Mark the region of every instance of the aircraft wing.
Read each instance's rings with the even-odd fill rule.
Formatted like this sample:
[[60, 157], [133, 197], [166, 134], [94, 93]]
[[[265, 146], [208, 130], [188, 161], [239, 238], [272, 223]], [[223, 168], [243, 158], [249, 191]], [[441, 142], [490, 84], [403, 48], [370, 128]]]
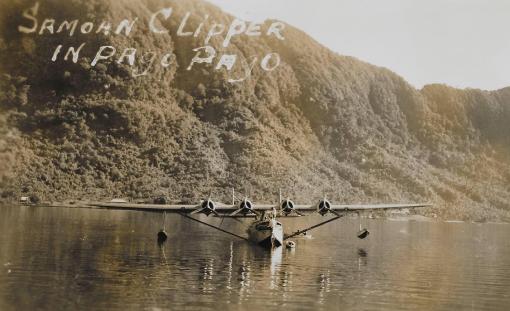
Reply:
[[[349, 211], [353, 212], [360, 211], [383, 210], [398, 209], [410, 208], [429, 207], [433, 205], [429, 203], [406, 203], [402, 204], [398, 203], [399, 204], [345, 204], [339, 205], [331, 204], [331, 210], [338, 211]], [[296, 205], [294, 209], [301, 211], [313, 211], [317, 210], [317, 205]]]
[[[153, 204], [131, 203], [94, 202], [90, 202], [78, 207], [85, 207], [109, 209], [124, 210], [131, 210], [176, 213], [190, 213], [200, 208], [200, 204], [189, 205], [185, 204]], [[398, 209], [423, 207], [432, 206], [431, 204], [425, 203], [418, 203], [416, 204], [365, 204], [343, 205], [331, 205], [331, 211], [357, 212], [364, 211]], [[221, 213], [231, 213], [237, 211], [239, 207], [236, 205], [232, 205], [217, 203], [215, 203], [215, 211]], [[278, 209], [279, 207], [274, 204], [253, 204], [252, 209], [256, 211], [262, 211], [271, 210], [276, 207]], [[317, 211], [317, 205], [295, 205], [295, 210], [306, 212], [310, 212]]]
[[[195, 210], [201, 206], [194, 203], [194, 205], [180, 204], [162, 204], [128, 203], [114, 203], [95, 202], [86, 204], [91, 207], [102, 208], [106, 209], [129, 210], [149, 211], [160, 212], [164, 211], [170, 213], [186, 213], [191, 212]], [[237, 207], [230, 205], [216, 204], [216, 210], [220, 212], [224, 212], [235, 211]]]
[[419, 203], [417, 204], [366, 204], [344, 205], [332, 205], [331, 209], [334, 210], [356, 211], [373, 210], [382, 210], [397, 209], [410, 208], [427, 207], [432, 206], [432, 204], [424, 203]]

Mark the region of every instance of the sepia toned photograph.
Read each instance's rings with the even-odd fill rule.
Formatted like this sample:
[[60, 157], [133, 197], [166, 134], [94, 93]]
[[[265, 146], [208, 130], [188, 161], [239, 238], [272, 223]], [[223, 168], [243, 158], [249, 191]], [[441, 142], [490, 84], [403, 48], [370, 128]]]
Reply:
[[173, 311], [246, 310], [510, 310], [510, 37], [510, 1], [501, 0], [0, 0], [0, 311], [121, 310]]

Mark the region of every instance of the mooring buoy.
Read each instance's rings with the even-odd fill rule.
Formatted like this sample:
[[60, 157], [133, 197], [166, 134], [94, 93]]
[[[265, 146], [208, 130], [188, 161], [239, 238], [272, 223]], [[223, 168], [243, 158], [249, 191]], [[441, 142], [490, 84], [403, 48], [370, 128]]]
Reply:
[[286, 244], [286, 248], [291, 249], [295, 248], [296, 244], [294, 241], [287, 241]]

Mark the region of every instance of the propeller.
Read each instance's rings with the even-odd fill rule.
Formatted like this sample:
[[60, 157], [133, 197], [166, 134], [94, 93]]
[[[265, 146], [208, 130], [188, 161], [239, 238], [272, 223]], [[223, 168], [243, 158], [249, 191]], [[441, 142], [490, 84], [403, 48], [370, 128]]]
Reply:
[[300, 216], [304, 216], [304, 215], [297, 211], [293, 202], [289, 199], [286, 199], [281, 202], [280, 206], [282, 213], [286, 216], [294, 212], [296, 214]]
[[328, 213], [331, 212], [331, 204], [324, 196], [324, 199], [319, 201], [318, 207], [317, 209], [318, 213], [322, 216], [324, 216]]
[[242, 214], [245, 216], [251, 213], [257, 215], [259, 215], [259, 213], [253, 209], [253, 204], [245, 197], [241, 202], [237, 210], [229, 214], [229, 216], [234, 216], [238, 214]]
[[[260, 215], [259, 212], [258, 212], [253, 209], [253, 205], [251, 201], [247, 198], [250, 197], [245, 194], [245, 195], [243, 199], [238, 198], [235, 194], [234, 190], [233, 188], [232, 197], [232, 205], [235, 205], [235, 200], [240, 201], [238, 208], [233, 212], [227, 215], [231, 217], [241, 214], [244, 216], [251, 214]], [[251, 193], [251, 191], [248, 192]]]
[[325, 216], [326, 214], [331, 213], [335, 215], [335, 216], [342, 217], [342, 215], [337, 212], [333, 210], [331, 204], [329, 200], [327, 200], [326, 195], [323, 200], [320, 200], [318, 205], [317, 206], [317, 211], [321, 216]]
[[202, 201], [199, 208], [191, 212], [190, 215], [199, 214], [197, 213], [202, 213], [208, 216], [211, 214], [213, 214], [218, 217], [222, 217], [221, 216], [220, 214], [216, 212], [216, 206], [214, 202], [210, 199], [209, 198], [207, 199]]

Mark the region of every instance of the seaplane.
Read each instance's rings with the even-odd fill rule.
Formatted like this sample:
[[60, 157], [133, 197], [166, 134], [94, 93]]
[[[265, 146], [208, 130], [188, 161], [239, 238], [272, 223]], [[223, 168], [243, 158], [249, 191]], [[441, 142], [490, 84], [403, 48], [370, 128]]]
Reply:
[[[339, 205], [332, 204], [327, 198], [320, 199], [316, 203], [300, 205], [296, 204], [289, 198], [283, 199], [280, 192], [279, 201], [275, 204], [254, 204], [246, 197], [241, 200], [237, 199], [233, 189], [232, 196], [232, 204], [218, 203], [209, 198], [202, 200], [199, 204], [191, 205], [151, 204], [117, 202], [99, 203], [87, 203], [88, 207], [110, 209], [147, 211], [165, 213], [175, 213], [209, 227], [261, 246], [270, 249], [285, 245], [290, 248], [295, 247], [295, 242], [288, 240], [294, 237], [307, 234], [307, 232], [337, 220], [349, 214], [357, 214], [360, 218], [362, 213], [369, 213], [380, 210], [394, 210], [411, 209], [432, 206], [427, 203], [388, 204], [373, 204]], [[195, 217], [200, 214], [215, 217], [236, 219], [243, 218], [253, 218], [246, 232], [246, 236], [227, 230]], [[303, 229], [289, 233], [285, 233], [283, 224], [277, 219], [284, 217], [302, 217], [316, 212], [327, 219]], [[357, 234], [357, 238], [364, 239], [369, 235], [369, 231], [360, 225], [360, 229]], [[157, 233], [158, 241], [162, 243], [167, 240], [167, 234], [164, 228]]]

